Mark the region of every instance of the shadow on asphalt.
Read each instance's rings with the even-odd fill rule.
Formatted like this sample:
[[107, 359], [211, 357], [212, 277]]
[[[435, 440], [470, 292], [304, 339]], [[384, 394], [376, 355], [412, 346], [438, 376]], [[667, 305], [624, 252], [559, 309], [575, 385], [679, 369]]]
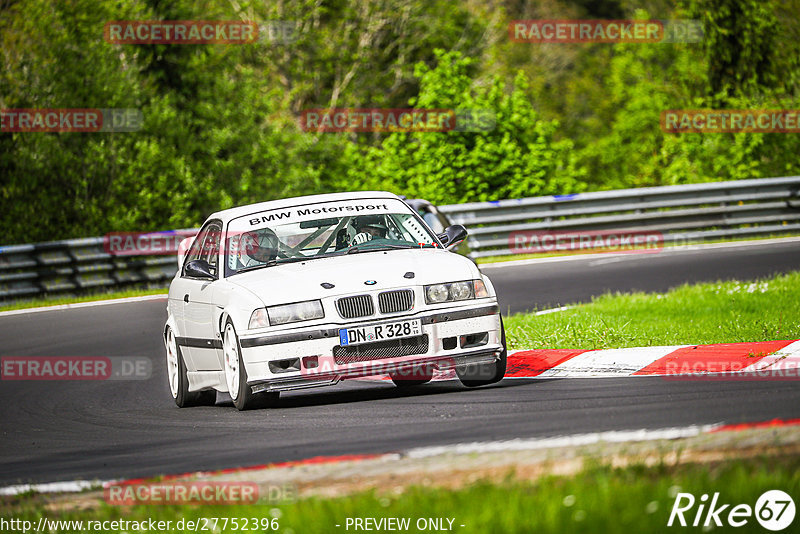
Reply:
[[[313, 392], [300, 392], [292, 393], [287, 396], [283, 394], [275, 406], [265, 409], [274, 410], [375, 401], [454, 394], [470, 395], [471, 400], [480, 400], [481, 392], [493, 389], [506, 389], [530, 384], [535, 382], [540, 383], [561, 379], [515, 379], [505, 380], [493, 385], [475, 388], [468, 388], [462, 385], [457, 381], [437, 382], [417, 386], [399, 387], [389, 384], [367, 383], [361, 382], [356, 384], [344, 382], [344, 387], [350, 386], [344, 390], [342, 385], [325, 388], [325, 391]], [[218, 393], [216, 407], [233, 407], [233, 403], [227, 394]]]

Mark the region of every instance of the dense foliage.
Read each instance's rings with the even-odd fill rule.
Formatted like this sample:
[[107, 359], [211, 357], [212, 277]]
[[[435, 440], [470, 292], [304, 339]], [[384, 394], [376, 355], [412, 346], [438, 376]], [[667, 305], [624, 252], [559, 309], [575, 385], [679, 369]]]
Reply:
[[[296, 195], [355, 189], [384, 189], [441, 203], [488, 200], [602, 189], [787, 175], [798, 172], [799, 134], [667, 134], [658, 125], [661, 110], [683, 108], [800, 109], [800, 0], [602, 0], [489, 0], [278, 0], [274, 1], [160, 0], [0, 0], [0, 108], [135, 108], [142, 111], [145, 125], [136, 133], [0, 133], [0, 220], [5, 231], [2, 243], [41, 241], [127, 230], [147, 230], [197, 226], [211, 211], [239, 204]], [[506, 28], [514, 19], [635, 18], [703, 20], [705, 37], [701, 43], [613, 44], [538, 44], [510, 42]], [[483, 132], [405, 133], [305, 133], [296, 119], [305, 108], [349, 107], [491, 109], [496, 116], [496, 128]], [[103, 24], [115, 20], [222, 20], [291, 21], [296, 25], [295, 40], [239, 45], [111, 45], [103, 39]]]

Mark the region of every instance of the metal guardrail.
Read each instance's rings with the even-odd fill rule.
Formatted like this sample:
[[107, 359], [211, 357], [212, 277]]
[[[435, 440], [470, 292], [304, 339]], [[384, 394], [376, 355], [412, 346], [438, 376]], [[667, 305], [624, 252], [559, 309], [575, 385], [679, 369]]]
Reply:
[[173, 277], [177, 269], [177, 260], [174, 254], [167, 256], [114, 256], [105, 251], [102, 237], [0, 247], [0, 299], [7, 300], [33, 297], [47, 293], [79, 292], [88, 289], [121, 287], [133, 284], [142, 284], [166, 286], [166, 282]]
[[[469, 230], [469, 244], [474, 258], [512, 254], [509, 238], [515, 231], [548, 231], [615, 230], [661, 232], [665, 243], [688, 243], [711, 239], [769, 235], [789, 232], [800, 233], [800, 176], [763, 179], [632, 189], [439, 206], [454, 223], [464, 224]], [[105, 251], [103, 237], [0, 247], [0, 300], [28, 298], [47, 293], [72, 292], [101, 288], [117, 288], [133, 284], [166, 286], [177, 270], [176, 256], [116, 256]]]
[[515, 232], [540, 232], [617, 231], [662, 233], [664, 244], [687, 244], [725, 238], [765, 236], [790, 232], [800, 233], [800, 176], [642, 188], [584, 193], [569, 195], [525, 198], [521, 199], [439, 206], [439, 210], [447, 215], [452, 222], [465, 225], [469, 231], [469, 243], [473, 258], [514, 254], [512, 240]]

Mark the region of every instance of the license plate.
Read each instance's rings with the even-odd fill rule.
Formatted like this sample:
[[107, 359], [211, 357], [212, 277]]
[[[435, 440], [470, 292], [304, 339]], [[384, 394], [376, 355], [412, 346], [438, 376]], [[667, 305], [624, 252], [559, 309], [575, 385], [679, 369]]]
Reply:
[[421, 320], [415, 319], [382, 324], [348, 328], [339, 330], [340, 344], [342, 346], [376, 342], [393, 339], [417, 336], [421, 334]]

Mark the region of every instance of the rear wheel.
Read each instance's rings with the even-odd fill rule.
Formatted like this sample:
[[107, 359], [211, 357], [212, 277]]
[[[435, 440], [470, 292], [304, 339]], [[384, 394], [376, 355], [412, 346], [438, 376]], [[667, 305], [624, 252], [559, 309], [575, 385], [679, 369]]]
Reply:
[[183, 357], [172, 328], [168, 328], [166, 334], [166, 355], [167, 371], [170, 389], [172, 396], [178, 407], [182, 407], [206, 405], [214, 405], [216, 400], [216, 391], [212, 390], [207, 390], [190, 392], [186, 366]]
[[241, 348], [232, 322], [229, 318], [225, 327], [223, 336], [224, 370], [228, 391], [235, 406], [239, 411], [266, 407], [274, 403], [279, 397], [279, 392], [265, 392], [254, 394], [251, 388], [247, 383], [248, 378], [241, 356]]
[[475, 387], [492, 384], [501, 380], [505, 374], [507, 363], [507, 354], [505, 333], [502, 318], [500, 318], [501, 330], [501, 342], [503, 349], [499, 359], [492, 363], [484, 364], [472, 364], [464, 366], [456, 366], [456, 372], [457, 376], [464, 386], [471, 387]]

